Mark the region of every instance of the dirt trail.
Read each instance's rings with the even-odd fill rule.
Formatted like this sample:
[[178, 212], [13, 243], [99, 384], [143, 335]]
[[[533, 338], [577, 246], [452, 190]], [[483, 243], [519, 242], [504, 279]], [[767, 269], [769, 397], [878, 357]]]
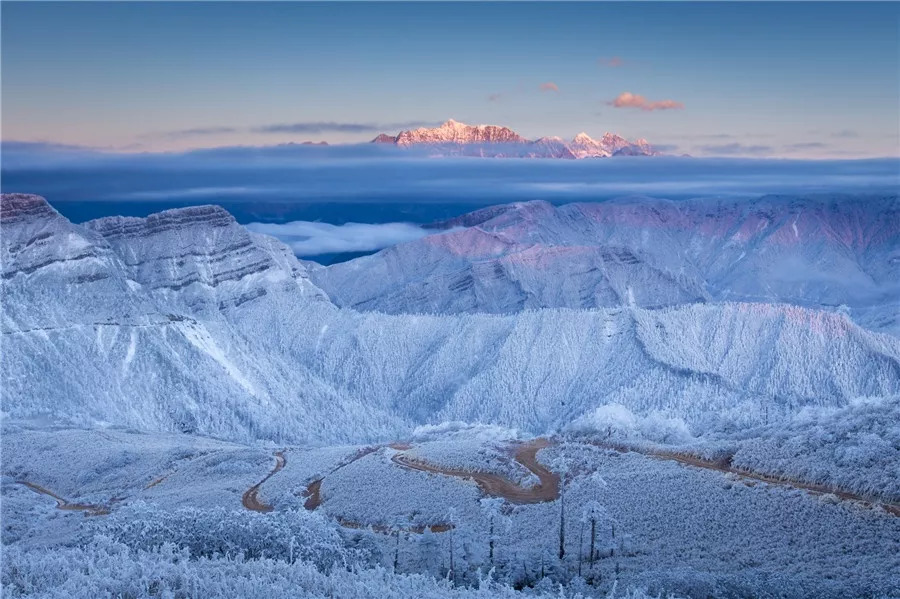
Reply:
[[[312, 511], [319, 507], [322, 502], [320, 494], [321, 486], [324, 476], [310, 482], [302, 495], [307, 498], [304, 504], [305, 509]], [[352, 457], [337, 464], [326, 476], [331, 474], [342, 468], [347, 466], [372, 453], [382, 448], [377, 445], [361, 448]]]
[[[365, 524], [337, 517], [337, 523], [344, 528], [360, 530], [371, 529], [372, 531], [384, 534], [393, 534], [397, 532], [398, 528], [381, 524]], [[442, 524], [424, 525], [418, 525], [407, 527], [402, 527], [398, 530], [405, 533], [422, 534], [427, 530], [429, 530], [434, 533], [440, 533], [447, 532], [455, 527], [453, 524]]]
[[273, 511], [273, 507], [261, 501], [258, 497], [259, 487], [282, 469], [286, 463], [286, 459], [284, 451], [276, 451], [274, 455], [276, 459], [276, 464], [272, 471], [256, 484], [248, 489], [242, 496], [242, 503], [245, 508], [253, 511], [262, 512], [269, 512]]
[[144, 490], [150, 489], [158, 485], [166, 480], [170, 475], [165, 475], [157, 478], [153, 480], [144, 487]]
[[485, 494], [502, 498], [514, 504], [526, 504], [553, 501], [559, 497], [559, 476], [548, 469], [538, 461], [536, 455], [539, 450], [549, 446], [551, 442], [545, 438], [539, 438], [523, 444], [516, 450], [515, 460], [538, 477], [540, 483], [531, 487], [523, 487], [498, 474], [449, 468], [410, 458], [400, 453], [394, 455], [391, 461], [405, 468], [437, 474], [474, 480]]
[[[305, 509], [312, 511], [318, 508], [322, 504], [321, 487], [324, 476], [310, 482], [303, 494], [306, 498], [304, 505]], [[381, 534], [392, 534], [397, 532], [398, 528], [380, 524], [366, 524], [338, 517], [336, 519], [339, 525], [345, 528], [358, 530], [363, 529], [370, 529]], [[417, 525], [398, 529], [404, 533], [421, 534], [428, 530], [434, 533], [442, 533], [451, 530], [455, 526], [445, 523], [439, 523], [430, 525]], [[361, 449], [350, 458], [341, 462], [327, 474], [331, 474], [382, 448], [382, 446], [369, 446]], [[386, 446], [399, 451], [411, 449], [411, 444], [395, 442]]]
[[51, 497], [57, 502], [57, 509], [68, 511], [79, 511], [83, 512], [85, 516], [92, 516], [109, 515], [110, 509], [108, 506], [96, 504], [74, 503], [68, 501], [49, 490], [43, 487], [33, 483], [25, 481], [17, 481], [22, 485], [37, 493]]
[[637, 449], [600, 442], [592, 442], [593, 445], [625, 453], [631, 451], [659, 459], [674, 461], [691, 466], [735, 475], [746, 481], [757, 481], [769, 484], [796, 488], [817, 496], [831, 494], [842, 500], [856, 502], [868, 507], [880, 507], [893, 516], [900, 516], [900, 504], [888, 502], [873, 502], [872, 500], [851, 492], [833, 489], [821, 484], [809, 483], [792, 479], [784, 478], [735, 467], [731, 465], [730, 459], [713, 461], [688, 454], [672, 452]]

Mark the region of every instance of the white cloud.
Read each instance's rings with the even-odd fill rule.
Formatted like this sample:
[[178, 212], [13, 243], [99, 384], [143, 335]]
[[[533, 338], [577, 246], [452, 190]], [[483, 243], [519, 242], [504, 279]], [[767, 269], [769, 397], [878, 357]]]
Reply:
[[372, 251], [420, 238], [439, 231], [427, 230], [410, 223], [385, 223], [381, 224], [351, 223], [340, 225], [319, 222], [301, 221], [294, 221], [285, 224], [263, 223], [251, 223], [246, 225], [247, 229], [276, 237], [291, 247], [297, 256], [312, 256], [329, 253]]
[[184, 188], [131, 192], [123, 194], [119, 197], [129, 200], [163, 200], [176, 198], [181, 199], [216, 198], [231, 196], [242, 196], [251, 194], [255, 195], [277, 193], [278, 190], [259, 187], [235, 186], [231, 187], [206, 187]]

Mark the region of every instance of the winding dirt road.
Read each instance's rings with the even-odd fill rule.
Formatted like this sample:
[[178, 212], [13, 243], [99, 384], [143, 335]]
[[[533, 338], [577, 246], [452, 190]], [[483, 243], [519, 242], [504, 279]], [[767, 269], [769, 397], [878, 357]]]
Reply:
[[282, 469], [286, 463], [286, 459], [284, 451], [276, 451], [274, 455], [276, 459], [276, 464], [272, 471], [256, 484], [248, 489], [242, 496], [242, 503], [245, 508], [253, 511], [262, 512], [269, 512], [273, 511], [273, 507], [261, 501], [258, 497], [259, 487]]
[[880, 507], [893, 516], [900, 517], [900, 504], [880, 501], [875, 503], [870, 499], [851, 492], [830, 488], [824, 485], [784, 478], [735, 467], [731, 465], [730, 459], [720, 460], [710, 460], [687, 454], [681, 453], [638, 449], [600, 442], [591, 442], [592, 445], [624, 453], [633, 452], [659, 459], [673, 461], [690, 466], [734, 475], [745, 481], [758, 481], [773, 485], [789, 487], [805, 491], [813, 495], [819, 496], [828, 494], [833, 495], [842, 500], [855, 502], [867, 507]]
[[17, 481], [22, 485], [37, 493], [51, 497], [57, 502], [57, 509], [68, 511], [79, 511], [83, 512], [85, 516], [98, 516], [110, 514], [110, 507], [105, 505], [70, 502], [49, 490], [37, 484], [25, 481]]
[[[321, 485], [324, 479], [324, 475], [308, 484], [306, 489], [302, 495], [307, 498], [304, 504], [305, 509], [312, 511], [319, 507], [322, 502], [320, 494]], [[331, 470], [325, 476], [332, 474], [338, 470], [349, 465], [358, 460], [380, 449], [382, 446], [370, 446], [361, 448], [350, 458], [340, 462]]]
[[[307, 498], [304, 504], [305, 509], [312, 511], [318, 508], [322, 504], [321, 491], [321, 486], [324, 476], [310, 482], [302, 495]], [[357, 530], [370, 529], [381, 534], [392, 534], [397, 532], [398, 528], [380, 524], [365, 524], [343, 518], [337, 516], [336, 520], [341, 527]], [[455, 527], [451, 524], [440, 523], [429, 525], [417, 525], [398, 529], [404, 533], [422, 534], [427, 530], [435, 533], [444, 533]], [[332, 474], [338, 470], [382, 448], [382, 446], [372, 446], [362, 448], [352, 457], [339, 463], [327, 474]], [[386, 446], [398, 450], [412, 449], [410, 444], [396, 442]]]
[[559, 496], [560, 477], [538, 462], [536, 455], [538, 451], [551, 445], [551, 441], [545, 438], [538, 438], [523, 444], [516, 449], [515, 460], [538, 477], [539, 484], [529, 487], [523, 487], [498, 474], [449, 468], [410, 458], [400, 453], [395, 454], [392, 458], [393, 462], [404, 468], [436, 474], [474, 480], [485, 494], [495, 497], [499, 497], [516, 504], [528, 504], [555, 501]]
[[[538, 461], [536, 455], [539, 450], [548, 447], [551, 443], [548, 439], [540, 438], [520, 445], [515, 452], [515, 460], [537, 476], [539, 480], [539, 484], [529, 487], [523, 487], [497, 474], [448, 468], [409, 458], [401, 453], [397, 453], [391, 458], [394, 463], [404, 468], [436, 474], [474, 480], [486, 494], [497, 497], [501, 497], [512, 503], [523, 504], [552, 501], [559, 497], [559, 476], [552, 472]], [[304, 494], [306, 500], [304, 507], [312, 512], [322, 504], [321, 487], [324, 476], [313, 481], [308, 485]], [[365, 524], [338, 517], [337, 521], [343, 527], [351, 529], [369, 529], [386, 534], [391, 534], [397, 531], [396, 527], [378, 524]], [[421, 534], [428, 530], [435, 533], [447, 532], [454, 528], [452, 523], [439, 523], [430, 525], [418, 525], [399, 529], [407, 533]], [[332, 470], [330, 474], [383, 447], [377, 446], [362, 449], [350, 459], [340, 464]], [[413, 448], [407, 443], [392, 443], [387, 446], [400, 452]]]

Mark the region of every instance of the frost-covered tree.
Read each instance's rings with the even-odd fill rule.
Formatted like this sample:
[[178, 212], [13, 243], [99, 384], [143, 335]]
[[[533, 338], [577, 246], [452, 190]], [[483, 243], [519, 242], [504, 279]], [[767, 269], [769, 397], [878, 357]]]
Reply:
[[558, 541], [558, 558], [562, 564], [565, 558], [566, 550], [565, 542], [566, 522], [565, 500], [566, 496], [566, 487], [570, 480], [571, 462], [566, 456], [564, 448], [551, 460], [551, 468], [559, 477], [559, 518]]
[[482, 498], [480, 504], [483, 512], [488, 522], [487, 534], [488, 542], [488, 558], [490, 567], [493, 568], [495, 564], [495, 547], [498, 536], [498, 528], [502, 525], [505, 518], [501, 510], [505, 500], [498, 498]]
[[597, 555], [596, 545], [598, 529], [605, 522], [610, 520], [609, 514], [604, 506], [595, 500], [590, 500], [583, 508], [581, 520], [582, 524], [589, 526], [588, 539], [589, 539], [588, 560], [589, 565], [592, 571]]
[[454, 554], [454, 535], [456, 528], [460, 521], [458, 512], [454, 507], [450, 507], [446, 513], [446, 521], [449, 527], [448, 534], [449, 560], [449, 565], [448, 576], [451, 581], [455, 581], [456, 572]]

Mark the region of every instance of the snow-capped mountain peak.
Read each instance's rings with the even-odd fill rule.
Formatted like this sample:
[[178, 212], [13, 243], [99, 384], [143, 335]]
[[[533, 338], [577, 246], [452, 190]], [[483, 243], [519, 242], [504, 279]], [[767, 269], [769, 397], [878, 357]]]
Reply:
[[402, 131], [397, 135], [396, 144], [402, 146], [406, 146], [418, 144], [442, 144], [446, 143], [461, 144], [494, 143], [525, 143], [527, 140], [508, 128], [492, 125], [470, 125], [450, 119], [437, 128], [424, 128]]
[[529, 140], [508, 127], [487, 124], [471, 125], [453, 119], [449, 119], [435, 128], [422, 127], [399, 132], [396, 136], [381, 133], [371, 142], [391, 144], [406, 148], [417, 146], [429, 147], [433, 154], [493, 157], [559, 158], [572, 159], [594, 157], [608, 157], [614, 155], [656, 155], [645, 139], [632, 142], [616, 134], [606, 133], [601, 140], [595, 140], [585, 132], [579, 133], [570, 143], [557, 136], [542, 137], [535, 140]]

